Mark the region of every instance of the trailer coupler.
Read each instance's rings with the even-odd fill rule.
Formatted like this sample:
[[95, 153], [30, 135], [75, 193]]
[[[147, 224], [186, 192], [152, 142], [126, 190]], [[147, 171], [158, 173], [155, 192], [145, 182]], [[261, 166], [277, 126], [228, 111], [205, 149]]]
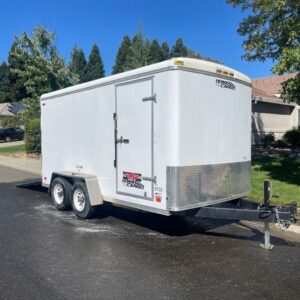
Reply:
[[278, 205], [280, 206], [269, 205], [269, 201], [264, 201], [263, 205], [245, 198], [235, 200], [215, 205], [203, 207], [198, 210], [195, 215], [197, 217], [202, 217], [206, 218], [219, 219], [257, 221], [264, 222], [264, 242], [261, 246], [266, 249], [272, 249], [273, 247], [270, 242], [270, 237], [269, 224], [274, 223], [278, 224], [279, 228], [283, 230], [289, 227], [289, 225], [296, 222], [297, 207], [297, 203], [292, 203], [288, 205]]

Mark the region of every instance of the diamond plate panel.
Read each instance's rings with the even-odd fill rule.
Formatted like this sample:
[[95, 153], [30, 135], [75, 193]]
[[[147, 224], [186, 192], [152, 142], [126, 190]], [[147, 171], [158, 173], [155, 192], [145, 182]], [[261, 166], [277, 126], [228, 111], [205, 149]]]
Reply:
[[251, 161], [247, 161], [245, 162], [240, 162], [223, 164], [177, 167], [167, 167], [167, 201], [168, 209], [172, 211], [178, 211], [207, 205], [232, 199], [238, 198], [247, 194], [250, 192]]

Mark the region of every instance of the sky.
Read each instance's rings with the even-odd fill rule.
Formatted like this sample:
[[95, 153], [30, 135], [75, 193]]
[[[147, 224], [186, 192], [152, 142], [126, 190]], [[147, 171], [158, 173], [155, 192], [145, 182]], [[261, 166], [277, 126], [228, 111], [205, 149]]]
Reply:
[[14, 36], [19, 35], [25, 31], [30, 33], [36, 25], [42, 25], [51, 31], [57, 33], [56, 45], [60, 54], [65, 58], [67, 63], [70, 59], [70, 52], [75, 44], [84, 50], [87, 58], [94, 42], [98, 45], [105, 65], [106, 75], [110, 74], [120, 42], [125, 34], [134, 35], [140, 23], [144, 34], [149, 39], [157, 38], [160, 42], [167, 41], [169, 45], [173, 45], [177, 37], [182, 37], [185, 44], [194, 51], [198, 51], [204, 56], [208, 56], [221, 61], [226, 65], [244, 73], [252, 78], [271, 76], [272, 61], [260, 62], [248, 62], [241, 59], [243, 52], [242, 44], [244, 37], [239, 36], [237, 32], [238, 25], [245, 15], [238, 9], [226, 4], [226, 0], [187, 0], [183, 1], [159, 0], [61, 0], [0, 0], [1, 17], [0, 22], [0, 61], [6, 60]]

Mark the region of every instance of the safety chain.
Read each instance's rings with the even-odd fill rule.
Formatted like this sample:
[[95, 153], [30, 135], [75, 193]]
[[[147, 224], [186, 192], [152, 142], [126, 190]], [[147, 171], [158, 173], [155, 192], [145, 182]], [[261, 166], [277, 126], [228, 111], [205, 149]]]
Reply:
[[283, 231], [285, 231], [289, 226], [288, 222], [282, 219], [280, 219], [279, 212], [277, 207], [275, 207], [274, 210], [275, 211], [276, 223], [277, 223], [279, 228]]

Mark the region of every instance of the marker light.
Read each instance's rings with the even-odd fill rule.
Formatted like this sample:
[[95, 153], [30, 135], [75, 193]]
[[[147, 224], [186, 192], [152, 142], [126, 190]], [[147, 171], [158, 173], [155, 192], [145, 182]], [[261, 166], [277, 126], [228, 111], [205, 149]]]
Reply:
[[184, 62], [179, 60], [176, 60], [174, 63], [175, 65], [180, 66], [184, 66]]

